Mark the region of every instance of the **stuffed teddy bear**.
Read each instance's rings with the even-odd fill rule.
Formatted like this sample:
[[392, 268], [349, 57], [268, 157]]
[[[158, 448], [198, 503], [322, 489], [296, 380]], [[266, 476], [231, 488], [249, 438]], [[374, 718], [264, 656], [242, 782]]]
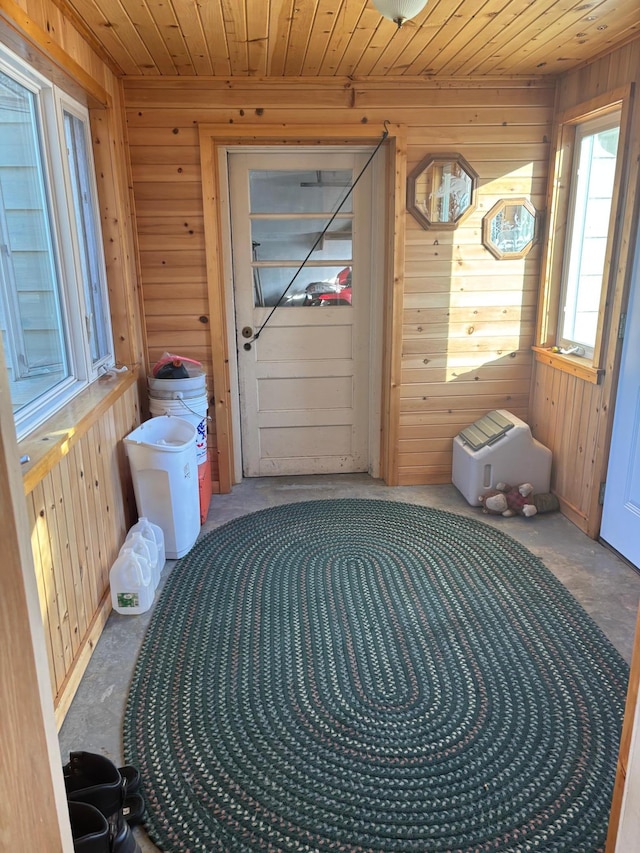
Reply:
[[513, 487], [503, 483], [498, 483], [496, 488], [479, 497], [485, 513], [498, 514], [508, 518], [519, 514], [529, 518], [537, 513], [537, 509], [530, 497], [533, 492], [533, 486], [529, 483]]
[[491, 514], [499, 514], [505, 517], [511, 517], [517, 515], [528, 517], [534, 516], [540, 512], [548, 512], [559, 509], [558, 499], [550, 493], [533, 495], [533, 487], [529, 482], [516, 487], [512, 487], [504, 483], [498, 483], [495, 489], [489, 491], [478, 498], [483, 505], [483, 512]]
[[497, 514], [509, 517], [520, 515], [531, 517], [537, 513], [537, 509], [531, 498], [533, 487], [529, 482], [518, 486], [513, 486], [503, 483], [498, 483], [495, 489], [490, 490], [479, 498], [483, 505], [483, 512], [490, 514]]

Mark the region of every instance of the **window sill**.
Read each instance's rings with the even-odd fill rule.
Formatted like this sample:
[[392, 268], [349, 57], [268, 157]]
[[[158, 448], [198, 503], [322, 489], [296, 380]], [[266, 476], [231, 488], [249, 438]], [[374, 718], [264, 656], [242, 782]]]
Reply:
[[138, 367], [125, 373], [101, 377], [86, 388], [19, 443], [20, 454], [29, 456], [30, 461], [22, 465], [23, 482], [25, 495], [29, 494], [47, 475], [69, 451], [69, 450], [138, 379]]
[[553, 368], [572, 375], [576, 377], [592, 384], [598, 384], [602, 375], [604, 374], [604, 369], [594, 367], [588, 360], [583, 357], [552, 352], [551, 350], [543, 347], [532, 346], [536, 361], [537, 361]]

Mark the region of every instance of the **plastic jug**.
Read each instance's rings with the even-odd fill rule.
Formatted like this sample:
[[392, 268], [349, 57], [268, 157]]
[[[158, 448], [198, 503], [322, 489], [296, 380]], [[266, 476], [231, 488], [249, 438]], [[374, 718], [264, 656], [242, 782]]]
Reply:
[[142, 531], [131, 529], [126, 538], [123, 548], [129, 548], [141, 557], [148, 562], [150, 568], [152, 588], [154, 592], [158, 585], [160, 577], [160, 573], [158, 567], [158, 549], [154, 538], [147, 538]]
[[113, 608], [119, 613], [126, 615], [134, 615], [146, 612], [150, 607], [153, 601], [154, 595], [149, 562], [128, 547], [123, 547], [110, 572], [111, 595]]
[[145, 517], [140, 517], [137, 523], [131, 527], [128, 535], [134, 532], [140, 532], [146, 539], [155, 541], [158, 553], [158, 565], [157, 572], [159, 577], [164, 568], [165, 562], [165, 555], [164, 532], [160, 526], [151, 522]]

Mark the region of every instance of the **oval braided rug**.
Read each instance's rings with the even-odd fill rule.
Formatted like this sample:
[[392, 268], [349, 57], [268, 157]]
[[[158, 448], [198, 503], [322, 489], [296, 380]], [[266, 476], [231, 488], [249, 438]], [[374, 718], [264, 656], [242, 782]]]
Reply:
[[316, 501], [275, 507], [237, 519], [208, 534], [174, 568], [158, 601], [136, 667], [124, 720], [125, 759], [141, 768], [150, 836], [164, 851], [358, 851], [529, 851], [593, 853], [604, 847], [628, 673], [627, 665], [582, 608], [536, 557], [505, 534], [485, 524], [442, 511], [387, 501], [346, 499]]

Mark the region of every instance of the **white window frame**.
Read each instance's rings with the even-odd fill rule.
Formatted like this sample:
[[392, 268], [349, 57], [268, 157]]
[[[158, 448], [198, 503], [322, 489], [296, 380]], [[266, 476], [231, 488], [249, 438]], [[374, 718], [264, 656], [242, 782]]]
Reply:
[[[583, 138], [618, 126], [619, 132], [616, 163], [620, 153], [621, 109], [616, 111], [580, 122], [575, 126], [574, 149], [570, 183], [569, 205], [560, 291], [558, 343], [562, 348], [568, 350], [577, 347], [580, 355], [593, 359], [597, 330], [592, 344], [562, 335], [565, 314], [570, 299], [578, 289], [571, 286], [575, 275], [574, 268], [576, 252], [581, 253], [584, 241], [584, 234], [580, 234], [580, 239], [576, 242], [577, 227], [582, 228], [582, 224], [578, 225], [576, 214], [577, 207], [579, 155]], [[615, 179], [612, 188], [612, 198], [607, 225], [607, 243], [611, 240], [612, 229], [611, 222], [616, 213], [613, 201], [615, 201]], [[607, 263], [604, 259], [598, 300], [600, 304], [602, 292], [606, 285]], [[577, 291], [573, 300], [577, 302]]]
[[[51, 416], [114, 364], [114, 353], [98, 201], [90, 133], [90, 122], [88, 110], [6, 48], [0, 44], [0, 70], [35, 95], [35, 107], [38, 124], [37, 133], [41, 154], [45, 197], [49, 215], [53, 258], [58, 288], [69, 375], [15, 413], [17, 437], [21, 439]], [[93, 211], [100, 258], [99, 268], [109, 351], [96, 361], [92, 360], [87, 317], [88, 309], [85, 303], [82, 266], [73, 203], [73, 194], [64, 133], [64, 110], [83, 120], [86, 129]]]
[[[96, 247], [98, 251], [97, 264], [102, 312], [104, 320], [106, 337], [109, 344], [107, 352], [93, 361], [89, 340], [86, 354], [89, 363], [88, 374], [98, 376], [105, 368], [113, 365], [113, 338], [108, 296], [107, 278], [101, 227], [101, 220], [95, 174], [96, 174], [90, 130], [90, 119], [88, 110], [65, 93], [56, 89], [57, 118], [61, 143], [65, 141], [64, 114], [68, 113], [84, 122], [85, 149], [87, 156], [91, 197], [90, 202], [95, 230]], [[69, 168], [68, 157], [62, 157], [65, 203], [69, 217], [69, 232], [71, 239], [71, 251], [69, 261], [74, 266], [76, 280], [79, 286], [79, 295], [81, 300], [85, 334], [87, 338], [91, 335], [89, 318], [90, 310], [84, 297], [84, 275], [78, 231], [71, 201], [73, 197], [72, 180]]]
[[[605, 345], [610, 333], [611, 317], [611, 293], [616, 283], [617, 263], [623, 238], [619, 230], [614, 227], [624, 204], [629, 166], [628, 149], [630, 136], [633, 98], [633, 85], [629, 84], [601, 94], [557, 113], [554, 123], [554, 139], [550, 159], [548, 201], [541, 267], [535, 342], [532, 348], [538, 361], [597, 385], [605, 371]], [[560, 340], [563, 315], [561, 302], [562, 278], [568, 241], [568, 230], [571, 178], [576, 142], [576, 130], [581, 124], [617, 113], [621, 114], [613, 193], [599, 307], [596, 337], [592, 353], [581, 356], [565, 353]]]

